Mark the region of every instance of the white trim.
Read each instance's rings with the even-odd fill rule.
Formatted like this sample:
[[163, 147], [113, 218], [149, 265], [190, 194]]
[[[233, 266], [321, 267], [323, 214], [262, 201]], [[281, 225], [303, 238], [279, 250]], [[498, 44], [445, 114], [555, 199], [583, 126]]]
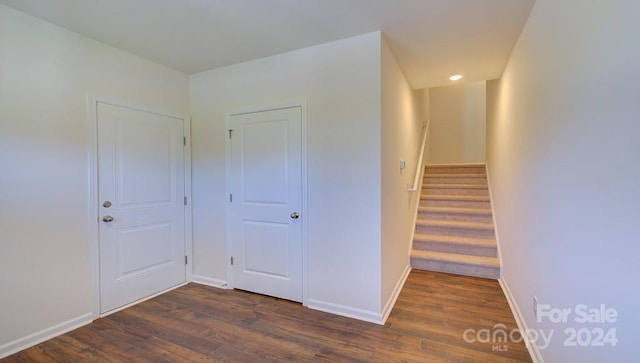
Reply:
[[233, 270], [230, 259], [233, 254], [232, 233], [232, 204], [228, 199], [233, 190], [232, 183], [232, 145], [228, 133], [231, 128], [231, 113], [227, 112], [225, 115], [225, 128], [224, 132], [225, 146], [225, 200], [226, 207], [225, 209], [226, 223], [226, 258], [224, 263], [226, 264], [227, 285], [230, 290], [234, 288]]
[[[422, 184], [420, 185], [419, 191], [415, 195], [415, 199], [413, 207], [413, 221], [411, 225], [411, 229], [409, 245], [408, 260], [410, 265], [410, 258], [413, 248], [413, 241], [415, 236], [415, 232], [416, 228], [415, 228], [417, 221], [418, 211], [420, 203], [420, 199], [422, 191]], [[426, 168], [423, 160], [421, 168], [420, 176], [420, 180], [424, 180], [424, 176]], [[429, 124], [426, 126], [429, 127]]]
[[[501, 287], [506, 298], [517, 325], [523, 337], [526, 337], [526, 333], [528, 330], [528, 326], [518, 306], [514, 297], [511, 292], [507, 283], [502, 275], [498, 281]], [[530, 355], [534, 363], [544, 363], [544, 360], [542, 356], [541, 352], [536, 344], [530, 343], [528, 339], [524, 339], [525, 344]]]
[[502, 267], [503, 265], [502, 261], [503, 261], [502, 257], [501, 246], [499, 235], [497, 222], [495, 209], [494, 204], [494, 200], [492, 190], [492, 185], [490, 176], [488, 162], [485, 165], [487, 180], [488, 189], [492, 214], [492, 220], [494, 228], [495, 238], [497, 247], [497, 251], [500, 268], [500, 277], [502, 277], [502, 273], [503, 271]]
[[361, 309], [314, 299], [309, 299], [306, 306], [311, 309], [317, 310], [337, 315], [369, 322], [381, 325], [385, 324], [381, 313]]
[[187, 198], [187, 204], [184, 211], [185, 219], [185, 253], [187, 257], [187, 264], [185, 274], [185, 279], [187, 282], [192, 280], [193, 270], [193, 254], [192, 217], [192, 193], [191, 148], [191, 117], [184, 117], [184, 124], [183, 135], [186, 139], [186, 144], [184, 147], [184, 194]]
[[412, 269], [409, 265], [407, 265], [396, 285], [390, 297], [384, 307], [382, 311], [382, 324], [384, 324], [388, 318], [398, 298], [409, 275]]
[[164, 294], [175, 289], [182, 287], [188, 284], [190, 282], [184, 282], [177, 285], [173, 286], [169, 288], [153, 294], [125, 305], [113, 309], [101, 314], [99, 318], [105, 317], [114, 313], [121, 311], [138, 304]]
[[[415, 199], [413, 202], [413, 221], [411, 225], [411, 230], [410, 234], [409, 247], [407, 255], [408, 259], [408, 263], [410, 266], [410, 260], [413, 249], [413, 243], [415, 235], [415, 228], [417, 221], [418, 209], [419, 209], [421, 193], [422, 193], [422, 187], [423, 183], [420, 183], [419, 189], [415, 195]], [[428, 158], [428, 140], [427, 136], [430, 125], [430, 120], [427, 120], [425, 124], [425, 137], [421, 152], [420, 171], [420, 180], [424, 180], [424, 177], [426, 169], [426, 159], [423, 157], [426, 152]]]
[[192, 279], [191, 282], [199, 284], [218, 288], [225, 289], [229, 289], [228, 282], [223, 280], [211, 278], [205, 276], [199, 275], [192, 275]]
[[428, 120], [424, 127], [423, 137], [422, 140], [421, 147], [419, 151], [420, 152], [418, 160], [416, 164], [416, 169], [413, 184], [408, 190], [410, 192], [421, 192], [422, 188], [422, 183], [419, 181], [423, 180], [424, 168], [424, 156], [427, 143], [428, 134], [430, 125], [430, 123]]
[[276, 110], [293, 108], [297, 107], [301, 107], [306, 110], [307, 104], [307, 98], [301, 98], [288, 101], [259, 105], [249, 106], [237, 108], [226, 112], [225, 116], [232, 116], [253, 113]]
[[96, 105], [99, 99], [90, 94], [87, 98], [88, 132], [88, 183], [89, 181], [88, 189], [89, 193], [88, 200], [88, 236], [90, 255], [91, 270], [92, 290], [91, 296], [92, 314], [92, 319], [97, 319], [100, 314], [100, 288], [99, 265], [99, 243], [98, 216], [98, 179], [97, 150], [98, 146], [97, 123], [97, 109]]
[[[97, 103], [103, 103], [183, 120], [184, 124], [183, 136], [187, 138], [187, 146], [184, 151], [185, 175], [184, 181], [185, 185], [185, 194], [188, 198], [188, 204], [185, 210], [185, 253], [188, 257], [188, 263], [185, 267], [185, 282], [180, 286], [189, 281], [192, 271], [192, 218], [191, 203], [192, 199], [191, 190], [191, 152], [190, 147], [191, 143], [190, 126], [191, 121], [190, 117], [162, 110], [157, 110], [116, 99], [88, 94], [87, 98], [88, 146], [88, 192], [88, 239], [89, 243], [92, 283], [91, 303], [92, 307], [92, 318], [96, 319], [101, 316], [100, 307], [99, 246], [98, 211], [99, 207], [98, 194], [98, 167], [97, 162], [98, 154]], [[129, 306], [149, 298], [149, 297], [127, 305]]]
[[232, 172], [232, 166], [231, 141], [226, 133], [231, 129], [231, 116], [299, 107], [301, 110], [301, 140], [302, 144], [301, 155], [302, 164], [301, 175], [302, 190], [301, 203], [301, 214], [304, 216], [302, 225], [302, 304], [307, 307], [308, 303], [308, 225], [310, 219], [308, 213], [308, 191], [307, 187], [308, 179], [307, 159], [308, 145], [307, 127], [308, 107], [308, 100], [305, 98], [296, 100], [259, 106], [250, 106], [232, 110], [225, 112], [225, 170], [226, 176], [225, 180], [226, 190], [225, 201], [226, 199], [226, 242], [227, 288], [234, 289], [233, 270], [230, 264], [230, 259], [233, 254], [232, 232], [231, 204], [226, 197], [233, 192], [233, 187], [231, 178]]
[[87, 313], [58, 324], [21, 338], [7, 343], [0, 346], [0, 359], [8, 356], [43, 342], [50, 339], [91, 323], [93, 314], [91, 313]]
[[175, 113], [167, 110], [152, 108], [143, 105], [125, 101], [120, 99], [100, 96], [92, 94], [88, 95], [90, 101], [98, 102], [111, 105], [116, 106], [127, 108], [138, 111], [142, 111], [148, 113], [174, 118], [186, 120], [190, 118], [187, 115]]
[[301, 176], [302, 187], [301, 208], [304, 218], [302, 225], [302, 283], [303, 295], [302, 304], [305, 305], [309, 298], [308, 273], [308, 253], [309, 249], [308, 242], [309, 240], [308, 235], [310, 218], [308, 212], [309, 211], [308, 204], [308, 134], [307, 130], [308, 124], [308, 99], [302, 99], [297, 102], [302, 108], [301, 132], [302, 150], [302, 178]]

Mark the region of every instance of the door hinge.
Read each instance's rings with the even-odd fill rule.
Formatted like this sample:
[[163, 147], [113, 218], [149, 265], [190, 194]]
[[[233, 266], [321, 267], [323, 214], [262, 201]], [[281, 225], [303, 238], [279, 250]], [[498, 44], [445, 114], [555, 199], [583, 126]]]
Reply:
[[233, 201], [233, 196], [231, 193], [229, 196], [229, 202], [232, 203]]
[[234, 265], [234, 259], [232, 255], [230, 258], [230, 261], [231, 265]]
[[188, 263], [188, 256], [186, 255], [184, 256], [185, 258], [184, 257], [185, 265], [189, 264]]
[[229, 139], [232, 139], [232, 135], [233, 129], [229, 129], [228, 131], [229, 135]]
[[188, 202], [187, 196], [184, 196], [184, 204], [186, 207], [187, 204], [187, 200]]
[[186, 146], [187, 145], [187, 141], [186, 137], [183, 137], [183, 145]]

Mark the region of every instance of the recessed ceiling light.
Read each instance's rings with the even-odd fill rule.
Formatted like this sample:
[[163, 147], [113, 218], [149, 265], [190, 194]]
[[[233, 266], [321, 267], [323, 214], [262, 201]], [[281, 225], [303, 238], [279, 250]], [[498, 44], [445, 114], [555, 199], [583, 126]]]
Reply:
[[458, 74], [459, 75], [453, 75], [450, 77], [449, 78], [450, 80], [455, 81], [459, 80], [463, 78], [463, 76]]

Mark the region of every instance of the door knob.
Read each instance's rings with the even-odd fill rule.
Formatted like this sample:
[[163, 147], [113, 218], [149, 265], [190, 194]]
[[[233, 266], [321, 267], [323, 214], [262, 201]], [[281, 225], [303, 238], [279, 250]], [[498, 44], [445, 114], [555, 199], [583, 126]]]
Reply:
[[294, 212], [290, 215], [291, 219], [297, 219], [299, 218], [299, 214], [296, 212]]
[[107, 215], [105, 215], [102, 219], [103, 222], [108, 223], [113, 221], [115, 219], [111, 216]]

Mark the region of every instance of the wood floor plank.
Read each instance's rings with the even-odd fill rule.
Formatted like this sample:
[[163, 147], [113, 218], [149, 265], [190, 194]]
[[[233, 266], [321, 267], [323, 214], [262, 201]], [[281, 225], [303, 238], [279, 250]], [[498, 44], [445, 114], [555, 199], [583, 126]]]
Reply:
[[153, 347], [153, 351], [158, 353], [170, 361], [193, 362], [216, 362], [216, 359], [212, 358], [213, 354], [208, 355], [206, 354], [202, 354], [188, 348], [166, 340], [153, 336], [148, 340], [149, 344]]
[[96, 321], [88, 325], [0, 360], [1, 363], [33, 362], [253, 362], [262, 361], [357, 362], [532, 362], [523, 342], [509, 342], [499, 347], [491, 343], [467, 342], [463, 336], [466, 329], [490, 329], [502, 323], [507, 331], [518, 328], [498, 283], [492, 280], [422, 271], [412, 271], [389, 318], [384, 326], [308, 309], [297, 303], [237, 290], [224, 290], [196, 284], [189, 284]]
[[97, 350], [92, 346], [81, 342], [67, 335], [62, 335], [56, 339], [52, 339], [43, 343], [42, 348], [55, 360], [64, 362], [65, 361], [71, 361], [80, 363], [85, 362], [102, 362], [106, 363], [115, 361], [112, 358]]
[[143, 337], [133, 334], [117, 323], [109, 319], [100, 319], [91, 324], [94, 329], [83, 329], [84, 327], [67, 333], [71, 337], [87, 345], [93, 345], [104, 354], [111, 357], [116, 361], [145, 362], [170, 362], [170, 361], [151, 351], [147, 342], [148, 337]]
[[115, 315], [110, 318], [130, 327], [131, 334], [141, 335], [148, 331], [154, 337], [168, 341], [205, 356], [212, 356], [214, 351], [222, 345], [207, 338], [205, 336], [210, 329], [179, 318], [178, 314], [174, 320], [158, 319], [152, 321], [144, 318], [150, 318], [150, 316], [139, 313], [133, 314], [123, 311], [123, 313]]

